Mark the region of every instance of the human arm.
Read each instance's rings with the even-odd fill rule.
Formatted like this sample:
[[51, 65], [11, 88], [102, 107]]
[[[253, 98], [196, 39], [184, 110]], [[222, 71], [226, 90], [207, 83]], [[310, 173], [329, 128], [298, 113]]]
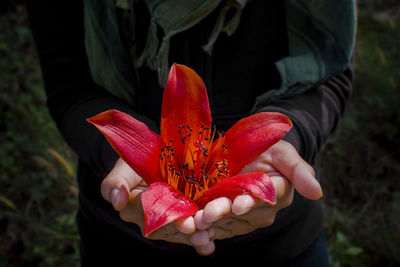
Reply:
[[328, 135], [332, 132], [345, 109], [351, 94], [353, 75], [352, 65], [343, 72], [333, 77], [324, 84], [305, 93], [292, 98], [273, 101], [258, 111], [275, 111], [283, 113], [290, 117], [295, 126], [284, 139], [288, 142], [280, 141], [242, 171], [264, 171], [270, 174], [277, 192], [277, 207], [270, 207], [265, 204], [261, 205], [254, 199], [249, 196], [238, 196], [232, 204], [228, 199], [218, 199], [219, 203], [212, 203], [202, 211], [195, 216], [196, 223], [200, 229], [209, 229], [216, 240], [250, 232], [257, 228], [267, 226], [273, 223], [275, 216], [280, 209], [291, 204], [292, 198], [292, 190], [286, 190], [288, 181], [304, 198], [317, 199], [322, 195], [318, 191], [319, 184], [315, 178], [315, 174], [311, 166], [314, 162], [315, 158]]
[[224, 197], [215, 200], [207, 204], [204, 210], [198, 212], [195, 216], [195, 220], [196, 226], [200, 229], [207, 229], [211, 239], [223, 239], [232, 237], [238, 235], [246, 234], [262, 227], [267, 227], [274, 223], [274, 220], [279, 210], [287, 207], [293, 202], [294, 188], [305, 197], [313, 200], [318, 199], [322, 196], [322, 191], [318, 182], [315, 178], [315, 173], [312, 167], [301, 158], [293, 146], [288, 142], [281, 140], [244, 168], [241, 173], [254, 172], [264, 172], [270, 177], [275, 189], [276, 204], [271, 206], [250, 195], [241, 195], [235, 198], [233, 202]]
[[[33, 1], [27, 0], [26, 3], [36, 47], [39, 56], [47, 97], [47, 103], [49, 111], [61, 133], [70, 146], [77, 154], [91, 169], [96, 175], [92, 176], [98, 178], [86, 183], [93, 187], [90, 191], [100, 195], [100, 184], [102, 179], [108, 175], [113, 168], [118, 158], [117, 154], [113, 151], [103, 135], [85, 120], [107, 109], [117, 109], [131, 115], [157, 132], [158, 128], [152, 120], [134, 111], [134, 107], [111, 94], [92, 80], [85, 52], [84, 41], [83, 16], [83, 7], [81, 1], [73, 1], [62, 3], [47, 0]], [[129, 191], [135, 187], [126, 186], [126, 194], [130, 193], [133, 201], [137, 198], [136, 194], [138, 190]], [[117, 182], [121, 183], [125, 181], [121, 172], [116, 175], [113, 171], [113, 176]], [[141, 226], [139, 220], [128, 220], [124, 213], [121, 213], [121, 218], [136, 223]], [[176, 231], [176, 229], [164, 229], [166, 235]], [[117, 212], [124, 209], [120, 205], [127, 205], [122, 202], [116, 208]], [[111, 202], [110, 194], [103, 194], [106, 200]], [[94, 205], [104, 205], [108, 203], [100, 203], [101, 196]], [[87, 198], [86, 193], [82, 187], [79, 191]], [[134, 209], [138, 216], [142, 214], [140, 209]], [[161, 239], [168, 239], [168, 237], [157, 236]], [[120, 188], [118, 183], [114, 189]]]
[[[103, 197], [112, 204], [115, 210], [119, 211], [120, 217], [125, 221], [137, 224], [141, 229], [142, 233], [144, 233], [145, 220], [139, 195], [147, 189], [147, 185], [139, 175], [120, 158], [116, 163], [112, 170], [103, 181], [101, 187], [101, 192]], [[193, 216], [188, 217], [169, 224], [153, 232], [148, 238], [156, 240], [166, 240], [166, 241], [186, 244], [192, 246], [199, 251], [206, 251], [213, 250], [214, 243], [209, 240], [209, 236], [207, 231], [203, 230], [198, 231], [195, 225]]]

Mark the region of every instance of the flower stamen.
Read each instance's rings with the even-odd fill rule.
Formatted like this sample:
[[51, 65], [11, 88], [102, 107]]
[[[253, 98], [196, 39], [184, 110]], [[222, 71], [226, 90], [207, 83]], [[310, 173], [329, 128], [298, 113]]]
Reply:
[[192, 135], [193, 129], [188, 125], [182, 124], [178, 126], [178, 133], [181, 137], [181, 143], [175, 144], [173, 139], [170, 139], [168, 145], [161, 149], [160, 158], [160, 163], [161, 171], [165, 181], [174, 188], [179, 190], [191, 199], [196, 200], [211, 186], [229, 177], [228, 163], [226, 159], [216, 162], [228, 149], [224, 144], [225, 136], [223, 132], [218, 132], [218, 139], [214, 141], [217, 132], [215, 126], [211, 132], [209, 127], [202, 125], [196, 135]]

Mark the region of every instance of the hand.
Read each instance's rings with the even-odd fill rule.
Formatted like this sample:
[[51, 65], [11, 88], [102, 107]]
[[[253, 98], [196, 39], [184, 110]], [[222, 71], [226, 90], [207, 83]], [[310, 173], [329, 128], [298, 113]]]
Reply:
[[242, 195], [238, 196], [234, 199], [233, 203], [227, 198], [222, 197], [208, 203], [204, 209], [197, 212], [195, 216], [195, 224], [198, 229], [207, 229], [211, 239], [223, 239], [251, 232], [258, 228], [269, 226], [273, 223], [276, 215], [279, 210], [290, 205], [293, 199], [294, 192], [294, 188], [303, 196], [310, 199], [319, 199], [322, 195], [322, 191], [319, 183], [315, 178], [315, 173], [312, 167], [301, 158], [293, 146], [285, 141], [281, 140], [261, 155], [253, 162], [245, 167], [241, 172], [264, 172], [270, 177], [275, 189], [276, 197], [276, 205], [271, 206], [249, 195]]
[[[114, 209], [118, 211], [122, 220], [137, 224], [141, 229], [143, 234], [145, 222], [140, 198], [140, 194], [147, 189], [147, 185], [140, 176], [120, 158], [112, 170], [103, 181], [101, 185], [101, 192], [103, 197], [113, 205]], [[167, 225], [153, 232], [148, 238], [156, 240], [163, 240], [173, 242], [186, 244], [192, 246], [197, 250], [205, 251], [214, 250], [214, 242], [209, 240], [208, 232], [204, 230], [196, 231], [193, 215], [189, 217]]]

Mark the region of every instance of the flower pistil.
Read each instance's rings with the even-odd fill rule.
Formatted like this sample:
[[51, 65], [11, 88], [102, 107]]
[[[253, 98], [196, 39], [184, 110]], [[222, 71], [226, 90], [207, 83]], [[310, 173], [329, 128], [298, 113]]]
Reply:
[[[224, 143], [225, 136], [224, 132], [217, 132], [215, 128], [211, 129], [201, 124], [199, 131], [194, 131], [190, 125], [180, 124], [177, 129], [176, 140], [170, 138], [168, 144], [161, 149], [160, 158], [160, 163], [161, 171], [164, 181], [190, 198], [195, 201], [211, 186], [229, 177], [228, 160], [221, 157], [229, 150]], [[213, 141], [218, 134], [217, 140]]]

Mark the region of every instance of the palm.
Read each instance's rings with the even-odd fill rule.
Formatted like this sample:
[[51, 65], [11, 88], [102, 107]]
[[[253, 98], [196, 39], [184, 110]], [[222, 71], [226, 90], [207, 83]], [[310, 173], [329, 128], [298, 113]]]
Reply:
[[228, 198], [220, 198], [208, 203], [204, 210], [198, 212], [195, 217], [196, 226], [200, 229], [208, 229], [210, 238], [215, 239], [222, 239], [244, 234], [251, 232], [258, 228], [270, 226], [274, 221], [276, 215], [279, 210], [290, 205], [292, 203], [294, 192], [294, 188], [306, 198], [315, 199], [320, 198], [322, 194], [319, 183], [315, 180], [313, 168], [300, 157], [294, 147], [288, 143], [281, 140], [267, 151], [262, 154], [253, 162], [245, 167], [241, 172], [264, 172], [270, 177], [275, 189], [276, 199], [276, 205], [272, 206], [261, 202], [249, 195], [244, 195], [236, 197], [232, 204]]

